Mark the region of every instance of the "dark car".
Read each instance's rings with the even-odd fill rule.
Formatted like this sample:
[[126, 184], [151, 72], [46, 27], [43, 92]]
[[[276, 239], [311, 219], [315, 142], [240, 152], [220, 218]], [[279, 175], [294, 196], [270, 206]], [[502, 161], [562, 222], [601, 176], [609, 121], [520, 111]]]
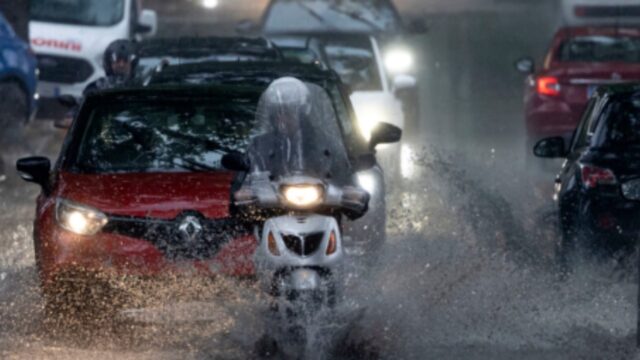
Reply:
[[559, 249], [561, 258], [566, 260], [567, 256], [579, 246], [594, 250], [618, 251], [635, 246], [639, 228], [640, 205], [637, 201], [640, 197], [640, 85], [616, 85], [598, 89], [590, 101], [570, 144], [566, 145], [562, 137], [542, 139], [536, 146], [534, 151], [536, 156], [550, 158], [566, 157], [566, 162], [556, 181], [556, 194], [563, 236]]
[[[154, 75], [150, 80], [150, 87], [165, 84], [177, 84], [188, 85], [201, 84], [235, 85], [253, 83], [257, 85], [266, 86], [278, 78], [290, 76], [318, 85], [327, 90], [333, 101], [340, 120], [343, 133], [343, 139], [353, 159], [368, 153], [372, 150], [369, 143], [362, 135], [350, 100], [348, 91], [337, 73], [315, 65], [307, 64], [280, 62], [271, 63], [211, 63], [191, 64], [168, 67], [163, 71]], [[357, 173], [359, 184], [371, 194], [370, 211], [362, 218], [348, 225], [345, 234], [358, 241], [348, 244], [359, 251], [365, 251], [380, 247], [384, 242], [386, 235], [386, 186], [382, 169], [377, 164], [374, 168]]]
[[161, 70], [163, 66], [204, 62], [259, 62], [263, 61], [272, 62], [282, 61], [283, 57], [278, 48], [265, 38], [237, 37], [183, 37], [181, 38], [156, 38], [143, 41], [137, 45], [137, 50], [139, 59], [137, 71], [139, 76], [145, 77], [155, 70]]

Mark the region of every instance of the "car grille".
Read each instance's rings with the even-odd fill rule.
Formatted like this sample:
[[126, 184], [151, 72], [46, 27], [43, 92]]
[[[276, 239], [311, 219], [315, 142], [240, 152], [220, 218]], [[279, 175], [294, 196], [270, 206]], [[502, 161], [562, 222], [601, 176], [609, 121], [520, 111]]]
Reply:
[[88, 80], [92, 75], [94, 70], [91, 64], [85, 60], [76, 58], [46, 55], [38, 55], [38, 66], [40, 73], [39, 80], [49, 82], [60, 83], [65, 84], [82, 83]]
[[309, 256], [317, 252], [321, 245], [324, 239], [324, 233], [315, 233], [304, 236], [303, 238], [293, 235], [287, 235], [283, 236], [283, 240], [287, 249], [296, 254], [302, 256]]
[[170, 260], [203, 260], [210, 259], [216, 255], [223, 246], [235, 238], [247, 235], [251, 233], [249, 229], [238, 221], [231, 219], [207, 219], [197, 212], [186, 212], [172, 220], [115, 216], [109, 216], [109, 221], [103, 230], [103, 232], [140, 239], [150, 242], [164, 254]]
[[622, 191], [625, 198], [632, 200], [640, 200], [640, 179], [636, 179], [623, 183], [622, 187]]

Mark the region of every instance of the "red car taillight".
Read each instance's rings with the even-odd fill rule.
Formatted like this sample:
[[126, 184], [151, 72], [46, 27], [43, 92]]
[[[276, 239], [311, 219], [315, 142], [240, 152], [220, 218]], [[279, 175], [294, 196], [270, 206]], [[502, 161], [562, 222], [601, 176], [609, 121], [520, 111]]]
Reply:
[[559, 81], [556, 77], [540, 77], [537, 81], [537, 92], [542, 95], [552, 96], [556, 96], [560, 95], [561, 87]]
[[584, 186], [588, 188], [594, 188], [600, 185], [615, 185], [617, 182], [615, 175], [611, 170], [603, 168], [596, 167], [588, 165], [581, 165], [581, 174]]

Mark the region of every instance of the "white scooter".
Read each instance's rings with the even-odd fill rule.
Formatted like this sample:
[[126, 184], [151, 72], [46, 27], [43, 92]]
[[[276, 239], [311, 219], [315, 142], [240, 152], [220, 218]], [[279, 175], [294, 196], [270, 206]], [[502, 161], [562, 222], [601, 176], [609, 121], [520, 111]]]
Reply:
[[295, 346], [297, 354], [303, 353], [308, 359], [314, 345], [308, 331], [317, 323], [319, 314], [330, 312], [336, 305], [340, 289], [345, 257], [343, 249], [341, 221], [342, 217], [356, 218], [361, 216], [367, 211], [369, 195], [365, 190], [355, 187], [338, 187], [327, 182], [301, 174], [282, 178], [275, 181], [270, 180], [269, 173], [252, 173], [245, 179], [243, 187], [234, 194], [235, 205], [240, 211], [256, 220], [255, 231], [259, 244], [255, 256], [256, 269], [261, 283], [273, 300], [271, 310], [273, 325], [268, 336], [259, 342], [256, 352], [265, 357], [286, 347], [285, 343]]

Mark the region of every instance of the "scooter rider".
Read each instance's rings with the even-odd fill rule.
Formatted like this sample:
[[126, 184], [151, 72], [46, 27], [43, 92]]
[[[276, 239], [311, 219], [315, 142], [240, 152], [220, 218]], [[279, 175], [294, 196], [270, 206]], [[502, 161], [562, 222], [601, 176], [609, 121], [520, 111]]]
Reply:
[[[105, 51], [103, 57], [103, 65], [106, 76], [99, 79], [87, 85], [83, 92], [83, 96], [85, 97], [93, 92], [119, 87], [124, 87], [132, 85], [138, 60], [135, 44], [128, 40], [116, 40], [109, 45]], [[71, 105], [70, 111], [62, 118], [55, 122], [56, 127], [67, 129], [70, 126], [76, 114], [81, 99], [75, 99], [75, 105]]]
[[268, 128], [262, 129], [262, 134], [254, 138], [248, 152], [253, 172], [269, 172], [274, 177], [289, 175], [293, 172], [303, 170], [302, 124], [311, 113], [311, 95], [309, 90], [303, 82], [295, 78], [285, 77], [274, 81], [263, 94], [259, 102], [257, 114], [261, 124]]

